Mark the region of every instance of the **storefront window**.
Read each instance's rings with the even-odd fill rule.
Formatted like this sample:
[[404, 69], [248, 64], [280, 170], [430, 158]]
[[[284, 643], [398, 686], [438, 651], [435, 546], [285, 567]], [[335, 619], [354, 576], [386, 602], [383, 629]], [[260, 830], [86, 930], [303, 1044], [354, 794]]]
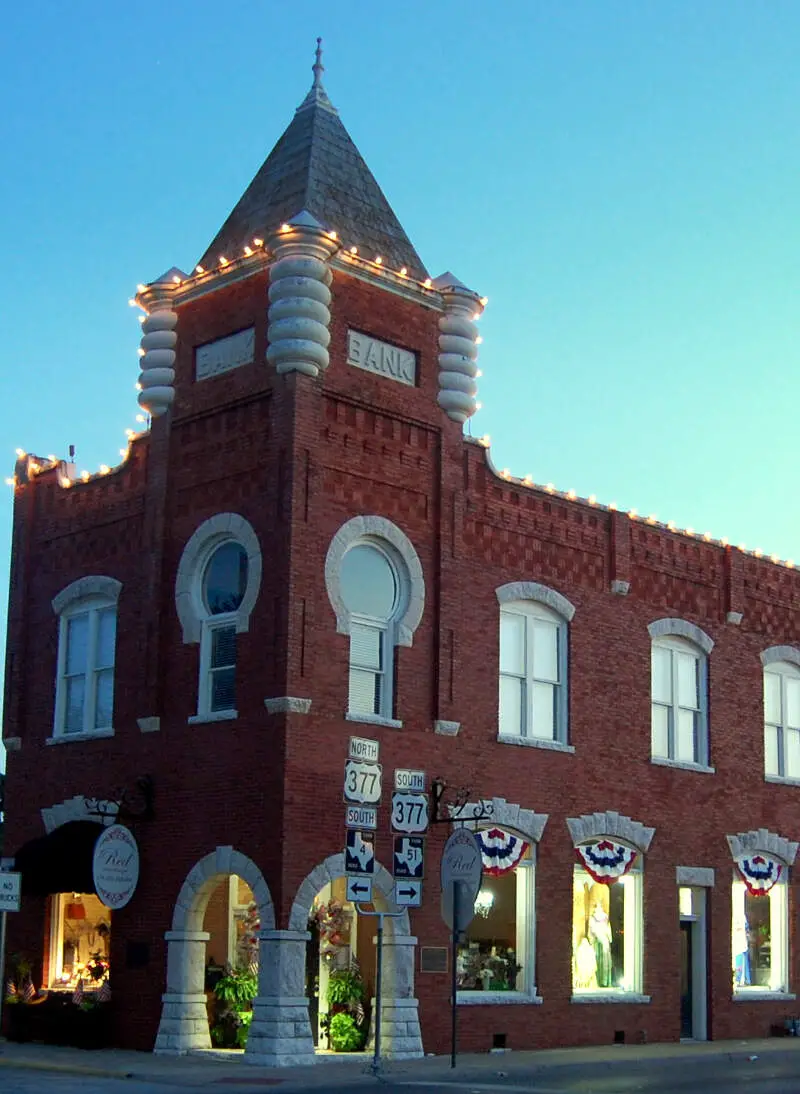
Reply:
[[630, 872], [603, 882], [597, 881], [583, 867], [575, 867], [573, 882], [572, 983], [574, 994], [637, 992], [641, 990], [641, 950], [642, 946], [641, 877], [640, 872]]
[[110, 933], [111, 912], [95, 894], [63, 893], [51, 897], [51, 935], [49, 987], [54, 990], [73, 990], [81, 980], [85, 988], [100, 987], [109, 975]]
[[782, 879], [766, 892], [752, 893], [739, 876], [735, 874], [732, 890], [732, 966], [734, 991], [741, 994], [750, 991], [765, 991], [784, 992], [788, 990], [787, 975], [787, 887]]
[[484, 859], [484, 879], [475, 903], [475, 915], [465, 934], [465, 941], [458, 946], [456, 971], [459, 992], [522, 992], [531, 994], [535, 991], [533, 972], [533, 871], [527, 847], [522, 841], [526, 858], [513, 868], [501, 873], [488, 873]]

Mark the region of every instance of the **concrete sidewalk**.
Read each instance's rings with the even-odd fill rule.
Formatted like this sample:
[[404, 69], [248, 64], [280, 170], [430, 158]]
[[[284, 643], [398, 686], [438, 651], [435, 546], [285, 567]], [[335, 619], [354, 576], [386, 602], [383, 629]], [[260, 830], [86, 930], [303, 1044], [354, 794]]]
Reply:
[[[207, 1052], [175, 1057], [113, 1049], [90, 1051], [58, 1046], [0, 1041], [0, 1068], [12, 1067], [56, 1073], [123, 1079], [133, 1079], [191, 1087], [232, 1084], [243, 1085], [248, 1081], [263, 1086], [322, 1088], [334, 1078], [356, 1086], [375, 1084], [369, 1068], [373, 1058], [368, 1054], [322, 1055], [313, 1066], [276, 1069], [247, 1064], [242, 1053]], [[773, 1038], [761, 1040], [595, 1046], [582, 1048], [516, 1051], [459, 1055], [456, 1070], [451, 1070], [449, 1056], [431, 1056], [416, 1060], [384, 1061], [385, 1073], [399, 1079], [434, 1081], [451, 1077], [512, 1076], [522, 1073], [539, 1077], [559, 1068], [598, 1065], [611, 1069], [615, 1064], [682, 1063], [725, 1057], [743, 1062], [779, 1054], [796, 1054], [800, 1068], [800, 1038]]]

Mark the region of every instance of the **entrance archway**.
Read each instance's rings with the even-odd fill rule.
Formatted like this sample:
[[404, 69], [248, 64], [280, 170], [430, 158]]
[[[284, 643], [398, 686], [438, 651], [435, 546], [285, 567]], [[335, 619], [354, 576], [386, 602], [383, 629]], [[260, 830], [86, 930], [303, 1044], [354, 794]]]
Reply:
[[[416, 938], [411, 935], [408, 914], [405, 910], [401, 916], [385, 921], [382, 996], [381, 1053], [394, 1059], [419, 1057], [423, 1054], [418, 1014], [418, 1003], [414, 993], [414, 973]], [[316, 896], [327, 887], [345, 876], [344, 855], [340, 853], [329, 857], [308, 874], [298, 889], [290, 914], [288, 933], [303, 944], [294, 950], [291, 958], [297, 983], [305, 984], [305, 943], [311, 938], [308, 927]], [[376, 863], [373, 878], [373, 889], [385, 907], [392, 907], [393, 878], [384, 867]], [[368, 920], [360, 928], [372, 938], [374, 925]]]
[[188, 874], [176, 901], [171, 928], [164, 936], [168, 944], [166, 992], [162, 998], [162, 1013], [154, 1050], [157, 1054], [178, 1055], [211, 1047], [207, 1016], [205, 991], [206, 945], [210, 936], [203, 928], [205, 913], [212, 893], [225, 876], [236, 875], [249, 885], [260, 916], [259, 951], [259, 996], [254, 1002], [254, 1015], [246, 1050], [252, 1053], [251, 1045], [262, 1046], [264, 1018], [256, 1005], [265, 993], [264, 981], [268, 974], [263, 957], [263, 937], [275, 933], [275, 912], [268, 886], [259, 869], [248, 857], [229, 846], [221, 846], [197, 863]]

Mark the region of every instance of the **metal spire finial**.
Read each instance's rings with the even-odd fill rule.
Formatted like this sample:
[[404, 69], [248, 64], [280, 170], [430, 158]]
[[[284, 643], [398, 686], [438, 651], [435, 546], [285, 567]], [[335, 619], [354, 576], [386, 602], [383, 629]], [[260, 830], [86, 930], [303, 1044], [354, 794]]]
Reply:
[[313, 88], [322, 88], [321, 76], [324, 71], [324, 67], [322, 63], [322, 37], [316, 37], [317, 45], [315, 55], [315, 64], [311, 67], [314, 75]]
[[322, 75], [325, 70], [322, 61], [322, 38], [318, 36], [315, 57], [315, 62], [312, 68], [314, 78], [311, 88], [303, 101], [297, 109], [298, 112], [315, 106], [319, 106], [334, 114], [338, 113], [330, 101], [322, 83]]

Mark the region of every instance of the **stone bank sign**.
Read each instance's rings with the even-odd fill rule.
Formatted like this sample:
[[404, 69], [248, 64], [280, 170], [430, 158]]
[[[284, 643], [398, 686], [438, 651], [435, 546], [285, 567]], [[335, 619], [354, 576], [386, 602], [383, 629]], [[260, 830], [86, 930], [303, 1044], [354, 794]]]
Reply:
[[410, 386], [416, 386], [416, 355], [410, 351], [375, 339], [366, 334], [353, 330], [348, 330], [348, 364], [392, 379]]

